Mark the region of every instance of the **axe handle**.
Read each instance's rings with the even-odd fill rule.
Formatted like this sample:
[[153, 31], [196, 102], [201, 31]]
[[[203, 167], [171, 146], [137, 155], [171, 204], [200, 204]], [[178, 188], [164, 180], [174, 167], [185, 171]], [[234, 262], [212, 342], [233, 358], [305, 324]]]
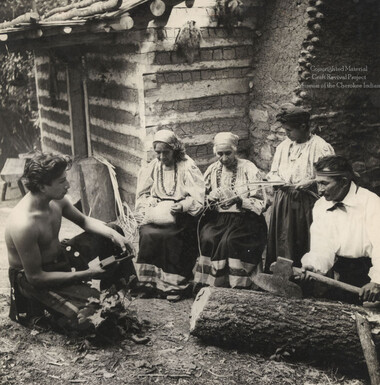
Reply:
[[[306, 271], [306, 278], [311, 277], [315, 280], [321, 282], [322, 282], [330, 286], [338, 288], [355, 294], [359, 294], [360, 290], [360, 288], [331, 278], [329, 278], [323, 275], [309, 271]], [[302, 274], [302, 270], [301, 268], [293, 267], [293, 270], [295, 274], [300, 275]]]

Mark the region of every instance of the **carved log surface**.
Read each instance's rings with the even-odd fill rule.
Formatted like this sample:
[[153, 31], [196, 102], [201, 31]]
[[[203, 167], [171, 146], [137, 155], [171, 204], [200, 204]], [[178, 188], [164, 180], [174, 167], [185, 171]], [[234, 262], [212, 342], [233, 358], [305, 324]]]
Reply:
[[[362, 307], [334, 302], [320, 301], [309, 299], [289, 299], [260, 292], [219, 288], [205, 288], [200, 291], [193, 305], [190, 329], [191, 334], [200, 338], [209, 343], [220, 346], [237, 348], [267, 355], [275, 354], [277, 348], [284, 348], [287, 352], [292, 352], [292, 359], [297, 360], [333, 364], [343, 368], [347, 371], [365, 369], [365, 362], [355, 322], [355, 312], [366, 315], [366, 310]], [[380, 339], [378, 335], [372, 335], [378, 349], [380, 343]]]

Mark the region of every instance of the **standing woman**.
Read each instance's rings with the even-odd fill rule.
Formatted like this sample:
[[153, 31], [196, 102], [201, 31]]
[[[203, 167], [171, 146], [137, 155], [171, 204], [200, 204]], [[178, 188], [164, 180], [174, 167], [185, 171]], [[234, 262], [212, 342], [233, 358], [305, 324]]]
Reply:
[[224, 132], [216, 135], [214, 139], [214, 152], [218, 158], [218, 161], [210, 165], [205, 174], [206, 196], [208, 203], [216, 207], [205, 221], [200, 234], [200, 241], [201, 255], [196, 266], [194, 281], [195, 285], [194, 291], [205, 285], [238, 288], [249, 288], [252, 284], [252, 277], [258, 270], [262, 270], [262, 255], [267, 239], [267, 226], [262, 213], [266, 206], [261, 190], [250, 183], [261, 180], [260, 173], [256, 166], [250, 161], [236, 158], [239, 137], [229, 132]]
[[335, 154], [332, 146], [320, 137], [310, 133], [310, 116], [309, 112], [290, 103], [287, 103], [281, 106], [281, 111], [277, 116], [277, 120], [281, 122], [288, 138], [277, 147], [269, 174], [267, 176], [268, 180], [285, 182], [285, 185], [276, 190], [270, 220], [266, 263], [265, 270], [269, 271], [270, 266], [279, 256], [293, 260], [295, 266], [301, 267], [301, 257], [309, 251], [310, 245], [309, 229], [312, 221], [312, 209], [317, 198], [317, 189], [315, 179], [314, 163], [322, 157]]
[[200, 171], [192, 159], [185, 154], [184, 146], [171, 130], [160, 130], [155, 134], [153, 144], [157, 157], [139, 172], [136, 196], [136, 211], [144, 216], [144, 222], [139, 231], [139, 251], [136, 265], [136, 269], [139, 281], [144, 285], [155, 290], [170, 300], [179, 300], [186, 292], [189, 286], [189, 281], [192, 277], [192, 271], [197, 257], [196, 234], [197, 216], [203, 208], [204, 198], [204, 181]]

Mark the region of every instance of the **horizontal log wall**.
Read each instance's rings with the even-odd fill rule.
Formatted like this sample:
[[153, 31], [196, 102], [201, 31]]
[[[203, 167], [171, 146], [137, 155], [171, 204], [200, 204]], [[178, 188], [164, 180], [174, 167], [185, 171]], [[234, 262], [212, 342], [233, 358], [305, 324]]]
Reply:
[[90, 48], [86, 53], [87, 90], [89, 107], [91, 142], [93, 154], [103, 156], [116, 167], [121, 195], [129, 204], [133, 204], [138, 172], [142, 159], [146, 156], [144, 146], [145, 132], [143, 128], [144, 118], [140, 112], [141, 76], [139, 72], [139, 64], [134, 61], [136, 47], [126, 44], [120, 44], [109, 48], [102, 46]]
[[[174, 8], [168, 21], [160, 32], [163, 37], [155, 46], [145, 47], [150, 55], [151, 61], [145, 67], [144, 82], [145, 107], [147, 139], [151, 139], [155, 131], [161, 129], [172, 129], [184, 140], [189, 155], [194, 158], [203, 171], [213, 161], [212, 140], [216, 133], [222, 131], [231, 131], [240, 136], [239, 148], [244, 155], [248, 155], [249, 118], [247, 112], [249, 101], [249, 78], [253, 53], [255, 16], [250, 18], [250, 24], [235, 28], [230, 31], [217, 25], [213, 0], [197, 0], [192, 8], [187, 8], [183, 2]], [[195, 61], [190, 65], [183, 56], [175, 52], [175, 42], [181, 28], [190, 20], [194, 20], [202, 35], [201, 48], [195, 55]], [[256, 2], [257, 7], [262, 5]]]
[[67, 92], [66, 67], [62, 62], [53, 60], [46, 54], [36, 54], [35, 59], [36, 77], [36, 81], [38, 89], [38, 99], [41, 122], [40, 121], [42, 149], [46, 152], [58, 152], [72, 155], [71, 134], [69, 110]]
[[[129, 204], [133, 204], [138, 172], [141, 165], [154, 156], [151, 142], [155, 131], [164, 128], [173, 129], [185, 142], [189, 155], [195, 159], [203, 171], [213, 160], [212, 139], [216, 133], [222, 131], [232, 131], [240, 136], [240, 150], [247, 154], [249, 150], [248, 142], [249, 124], [248, 110], [249, 100], [249, 84], [254, 41], [253, 37], [256, 19], [255, 12], [248, 18], [250, 22], [228, 32], [225, 28], [217, 26], [214, 9], [215, 0], [196, 0], [193, 8], [187, 8], [184, 2], [173, 8], [168, 20], [142, 23], [144, 15], [136, 16], [135, 27], [129, 31], [116, 33], [100, 39], [96, 44], [90, 43], [75, 52], [84, 57], [89, 113], [90, 142], [93, 154], [102, 156], [115, 165], [122, 197]], [[40, 100], [44, 148], [52, 148], [60, 143], [64, 147], [61, 152], [68, 152], [70, 143], [69, 117], [64, 74], [59, 72], [59, 97], [53, 108], [49, 96], [49, 73], [48, 58], [39, 58], [38, 66], [42, 66], [38, 81], [41, 95]], [[181, 28], [189, 20], [194, 20], [202, 33], [202, 42], [194, 63], [190, 64], [175, 51], [175, 40]], [[254, 11], [262, 8], [262, 0], [251, 0]]]

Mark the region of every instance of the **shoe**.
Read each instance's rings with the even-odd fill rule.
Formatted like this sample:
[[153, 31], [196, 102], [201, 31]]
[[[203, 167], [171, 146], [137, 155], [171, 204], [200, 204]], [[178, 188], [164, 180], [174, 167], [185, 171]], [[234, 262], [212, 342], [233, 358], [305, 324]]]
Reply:
[[44, 315], [42, 316], [37, 316], [30, 319], [29, 326], [30, 327], [37, 330], [38, 331], [46, 331], [51, 330], [51, 322], [50, 318]]
[[171, 295], [167, 295], [166, 298], [169, 302], [177, 302], [183, 299], [183, 296], [179, 294], [169, 294]]
[[139, 293], [137, 296], [137, 297], [145, 299], [156, 298], [158, 297], [158, 292], [156, 288], [149, 286], [143, 286], [139, 287], [137, 292]]

